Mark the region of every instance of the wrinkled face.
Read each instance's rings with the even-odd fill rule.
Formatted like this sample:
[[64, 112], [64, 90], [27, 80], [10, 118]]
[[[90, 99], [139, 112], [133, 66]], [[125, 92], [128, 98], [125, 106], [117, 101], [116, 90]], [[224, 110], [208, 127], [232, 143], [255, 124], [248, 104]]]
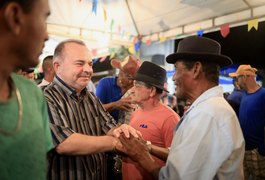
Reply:
[[152, 86], [151, 88], [145, 86], [145, 84], [140, 81], [134, 81], [134, 85], [132, 89], [132, 96], [131, 94], [132, 100], [133, 102], [139, 104], [141, 104], [150, 99], [150, 94], [152, 90]]
[[176, 93], [177, 97], [183, 98], [187, 98], [188, 93], [190, 92], [191, 86], [192, 75], [192, 71], [187, 69], [185, 65], [181, 61], [177, 61], [175, 64], [175, 67], [176, 71], [173, 77], [174, 84], [176, 85]]
[[[39, 57], [42, 52], [43, 46], [44, 48], [44, 42], [49, 39], [48, 38], [46, 23], [47, 18], [50, 13], [49, 5], [48, 4], [48, 0], [36, 0], [30, 12], [25, 12], [21, 15], [23, 19], [22, 20], [20, 32], [20, 36], [17, 45], [18, 50], [17, 53], [19, 53], [21, 66], [31, 67], [35, 67], [39, 62]], [[21, 57], [22, 57], [26, 58], [22, 61], [21, 62]]]
[[129, 74], [121, 70], [120, 69], [118, 76], [118, 83], [117, 83], [119, 87], [123, 88], [127, 88], [133, 85], [133, 80], [132, 80], [128, 78], [132, 78]]
[[93, 66], [92, 60], [92, 56], [91, 52], [86, 48], [88, 47], [75, 43], [68, 43], [64, 45], [63, 55], [63, 59], [58, 61], [54, 61], [54, 67], [57, 75], [68, 85], [73, 88], [78, 92], [81, 92], [87, 85], [90, 80], [93, 73], [92, 64]]

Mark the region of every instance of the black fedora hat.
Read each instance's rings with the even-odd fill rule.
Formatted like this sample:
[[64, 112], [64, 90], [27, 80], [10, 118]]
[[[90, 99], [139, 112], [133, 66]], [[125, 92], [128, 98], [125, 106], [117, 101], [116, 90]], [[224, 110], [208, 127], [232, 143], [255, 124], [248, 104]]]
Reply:
[[164, 84], [166, 81], [166, 70], [159, 66], [153, 63], [148, 61], [144, 61], [140, 67], [136, 74], [132, 79], [137, 81], [141, 81], [156, 87], [160, 89], [169, 92], [164, 88]]
[[166, 61], [169, 63], [174, 64], [176, 61], [181, 60], [204, 60], [208, 62], [214, 62], [221, 66], [221, 67], [225, 66], [230, 65], [232, 64], [232, 60], [227, 56], [221, 54], [221, 48], [220, 44], [216, 41], [209, 38], [196, 36], [192, 36], [185, 38], [179, 42], [177, 50], [177, 52], [170, 55], [166, 57]]

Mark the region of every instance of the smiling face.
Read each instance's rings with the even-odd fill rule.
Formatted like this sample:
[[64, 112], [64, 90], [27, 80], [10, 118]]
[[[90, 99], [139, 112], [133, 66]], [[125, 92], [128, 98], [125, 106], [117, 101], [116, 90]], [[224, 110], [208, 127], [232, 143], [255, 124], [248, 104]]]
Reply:
[[86, 46], [71, 42], [72, 43], [66, 43], [63, 50], [62, 55], [59, 60], [55, 59], [54, 66], [56, 74], [68, 85], [76, 90], [78, 93], [82, 91], [87, 85], [90, 80], [93, 73], [92, 65], [93, 65], [92, 61], [92, 57], [91, 53]]
[[177, 97], [183, 98], [187, 98], [189, 93], [191, 92], [192, 86], [192, 75], [193, 75], [191, 70], [188, 70], [186, 66], [184, 65], [182, 61], [177, 61], [175, 64], [176, 71], [173, 77], [173, 80], [176, 86], [176, 93]]

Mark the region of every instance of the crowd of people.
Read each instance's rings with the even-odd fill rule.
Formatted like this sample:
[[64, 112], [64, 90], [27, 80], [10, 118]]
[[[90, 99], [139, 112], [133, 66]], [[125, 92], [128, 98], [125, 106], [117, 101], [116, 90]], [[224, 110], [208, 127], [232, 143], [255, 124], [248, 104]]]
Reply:
[[[37, 64], [45, 42], [48, 38], [45, 21], [51, 12], [47, 0], [6, 0], [0, 2], [0, 63], [0, 180], [15, 179], [49, 179], [53, 180], [64, 179], [75, 180], [90, 179], [94, 180], [117, 179], [131, 180], [138, 179], [163, 179], [204, 180], [217, 179], [238, 180], [265, 179], [265, 89], [256, 82], [257, 69], [248, 65], [240, 65], [236, 72], [228, 74], [234, 78], [235, 88], [232, 94], [225, 99], [223, 89], [219, 85], [219, 68], [233, 63], [229, 57], [221, 54], [221, 45], [212, 39], [196, 36], [187, 37], [180, 41], [176, 52], [166, 57], [167, 63], [174, 64], [176, 71], [173, 77], [176, 88], [175, 96], [168, 94], [166, 83], [167, 78], [165, 69], [149, 61], [143, 61], [131, 55], [122, 60], [112, 59], [111, 66], [119, 70], [118, 76], [101, 78], [96, 88], [89, 89], [93, 73], [92, 52], [83, 41], [74, 39], [64, 40], [57, 45], [52, 56], [47, 56], [42, 63], [44, 78], [37, 86], [30, 75]], [[177, 99], [182, 99], [186, 102], [182, 115], [177, 105]], [[117, 167], [120, 174], [116, 174]]]

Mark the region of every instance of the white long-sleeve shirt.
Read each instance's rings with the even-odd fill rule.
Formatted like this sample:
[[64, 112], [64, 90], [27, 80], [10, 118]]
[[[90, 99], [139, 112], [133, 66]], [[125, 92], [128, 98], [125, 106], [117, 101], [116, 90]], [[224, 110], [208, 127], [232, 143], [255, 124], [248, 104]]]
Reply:
[[184, 115], [183, 117], [183, 121], [175, 133], [166, 165], [160, 170], [159, 179], [167, 179], [198, 180], [224, 179], [231, 180], [236, 180], [243, 179], [243, 168], [244, 146], [245, 145], [242, 133], [236, 114], [223, 97], [223, 91], [222, 87], [215, 87], [206, 91], [195, 101]]

